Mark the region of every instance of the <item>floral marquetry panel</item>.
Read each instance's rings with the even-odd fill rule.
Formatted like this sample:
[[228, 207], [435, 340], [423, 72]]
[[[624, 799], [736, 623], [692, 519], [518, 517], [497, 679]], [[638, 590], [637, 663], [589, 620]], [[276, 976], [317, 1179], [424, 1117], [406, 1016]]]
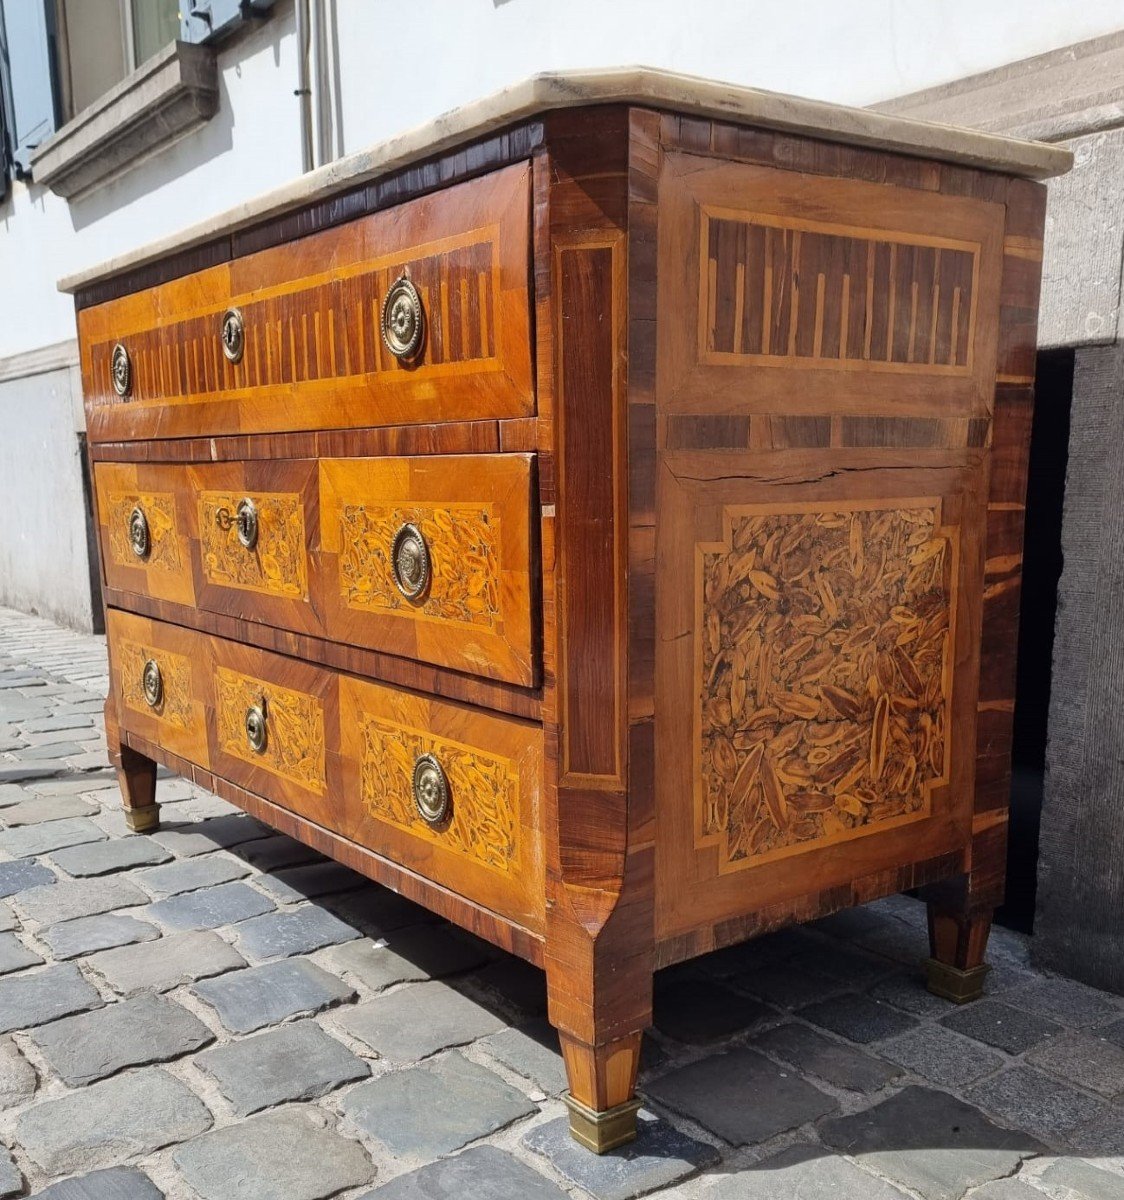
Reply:
[[[120, 566], [142, 566], [172, 573], [181, 571], [184, 565], [176, 522], [175, 497], [169, 493], [118, 492], [109, 495], [105, 519], [108, 527], [110, 552], [113, 562]], [[130, 536], [130, 528], [133, 512], [140, 508], [148, 525], [149, 547], [143, 558], [135, 553]]]
[[927, 816], [931, 788], [948, 780], [951, 678], [958, 571], [958, 533], [942, 524], [939, 501], [911, 500], [828, 508], [808, 505], [728, 507], [723, 510], [723, 540], [697, 545], [696, 620], [696, 845], [717, 844], [723, 872]]
[[[324, 706], [318, 698], [218, 666], [215, 672], [215, 699], [218, 743], [222, 752], [284, 778], [314, 793], [323, 794], [326, 787], [325, 764], [325, 723]], [[259, 751], [252, 748], [247, 734], [246, 717], [252, 706], [264, 711], [266, 733], [264, 747]]]
[[[340, 512], [340, 584], [345, 603], [353, 609], [405, 612], [439, 620], [494, 629], [502, 619], [499, 574], [500, 522], [489, 505], [388, 507], [371, 505], [345, 505]], [[395, 583], [392, 560], [392, 549], [397, 531], [407, 522], [419, 528], [430, 551], [429, 583], [415, 602], [406, 598]]]
[[[114, 654], [120, 681], [120, 695], [125, 705], [137, 713], [155, 716], [165, 722], [182, 729], [189, 729], [195, 722], [195, 712], [193, 701], [193, 677], [191, 660], [185, 656], [124, 638], [114, 644]], [[144, 673], [146, 664], [151, 661], [157, 663], [161, 685], [159, 702], [153, 706], [149, 704], [144, 691]]]
[[249, 549], [239, 541], [235, 521], [238, 507], [245, 494], [230, 492], [203, 492], [199, 498], [200, 546], [204, 577], [212, 584], [264, 593], [290, 599], [305, 599], [308, 595], [308, 572], [304, 510], [301, 498], [298, 494], [250, 494], [257, 511], [258, 530], [255, 544]]
[[[364, 805], [372, 816], [453, 849], [484, 866], [506, 873], [519, 865], [519, 774], [512, 761], [382, 719], [365, 715], [361, 722], [362, 738], [361, 788]], [[441, 826], [433, 827], [421, 818], [413, 798], [413, 773], [416, 760], [425, 753], [436, 756], [448, 781], [450, 801], [449, 814]]]

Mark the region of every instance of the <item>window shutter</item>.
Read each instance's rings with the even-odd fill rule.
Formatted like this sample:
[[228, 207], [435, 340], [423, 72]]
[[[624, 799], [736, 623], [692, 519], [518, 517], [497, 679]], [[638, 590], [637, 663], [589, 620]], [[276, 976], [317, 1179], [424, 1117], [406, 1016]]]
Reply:
[[0, 0], [0, 71], [3, 75], [9, 150], [18, 175], [29, 176], [31, 152], [57, 129], [56, 40], [53, 3], [49, 0]]

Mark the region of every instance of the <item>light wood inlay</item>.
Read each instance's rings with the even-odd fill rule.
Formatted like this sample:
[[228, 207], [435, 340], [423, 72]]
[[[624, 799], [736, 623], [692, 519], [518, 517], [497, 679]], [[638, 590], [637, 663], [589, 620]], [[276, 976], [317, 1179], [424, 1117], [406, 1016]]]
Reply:
[[799, 852], [811, 844], [830, 844], [927, 815], [931, 788], [947, 782], [949, 717], [957, 580], [957, 530], [942, 526], [936, 501], [901, 500], [835, 508], [758, 506], [725, 508], [723, 541], [698, 546], [696, 731], [697, 739], [696, 845], [719, 843], [724, 871]]
[[[222, 492], [204, 492], [198, 497], [200, 549], [204, 575], [209, 583], [296, 599], [308, 599], [307, 551], [303, 504], [300, 495]], [[259, 532], [256, 544], [250, 550], [240, 543], [233, 523], [240, 503], [245, 498], [251, 499], [257, 507]]]
[[[186, 729], [192, 725], [195, 716], [192, 705], [193, 693], [193, 677], [191, 660], [185, 656], [123, 638], [117, 643], [116, 654], [120, 671], [121, 695], [126, 706], [143, 715], [153, 714], [171, 725]], [[143, 687], [143, 672], [149, 660], [155, 661], [159, 667], [162, 683], [162, 699], [155, 707], [148, 704]]]
[[[110, 551], [114, 563], [121, 566], [140, 567], [178, 574], [183, 566], [180, 545], [180, 537], [176, 523], [174, 495], [166, 493], [117, 492], [107, 495], [108, 506], [107, 517]], [[130, 542], [130, 523], [133, 510], [138, 507], [142, 510], [148, 523], [150, 542], [149, 552], [142, 558], [136, 555]]]

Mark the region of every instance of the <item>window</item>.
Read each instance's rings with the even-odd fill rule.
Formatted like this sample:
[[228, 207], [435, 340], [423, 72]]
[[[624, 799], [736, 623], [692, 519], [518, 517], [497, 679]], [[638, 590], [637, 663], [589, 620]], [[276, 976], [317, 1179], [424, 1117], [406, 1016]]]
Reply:
[[180, 35], [179, 0], [57, 0], [60, 68], [63, 119], [69, 119], [80, 112]]

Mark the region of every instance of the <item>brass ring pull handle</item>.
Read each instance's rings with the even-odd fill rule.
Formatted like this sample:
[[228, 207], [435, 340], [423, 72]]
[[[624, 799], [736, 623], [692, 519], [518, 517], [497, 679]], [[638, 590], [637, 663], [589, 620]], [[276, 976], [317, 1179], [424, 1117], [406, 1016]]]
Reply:
[[420, 529], [414, 523], [404, 523], [396, 532], [391, 549], [391, 567], [396, 586], [403, 596], [412, 601], [418, 599], [426, 589], [430, 576], [430, 554], [425, 538]]
[[249, 746], [256, 753], [262, 753], [265, 749], [267, 741], [267, 720], [264, 696], [259, 704], [250, 706], [247, 710], [245, 716], [245, 730]]
[[151, 542], [149, 526], [143, 509], [137, 504], [130, 514], [128, 526], [130, 546], [136, 557], [142, 559], [146, 558], [150, 552]]
[[162, 674], [158, 664], [154, 659], [150, 659], [145, 662], [142, 673], [142, 686], [144, 698], [148, 706], [155, 709], [159, 706], [163, 698], [163, 687]]
[[229, 308], [223, 315], [220, 328], [220, 338], [224, 355], [229, 362], [236, 364], [241, 361], [245, 347], [245, 334], [242, 312], [237, 308]]
[[256, 503], [248, 496], [240, 501], [233, 516], [228, 508], [222, 507], [216, 510], [215, 515], [216, 524], [225, 531], [234, 526], [239, 542], [247, 549], [253, 549], [258, 539], [259, 527], [259, 518]]
[[413, 360], [420, 350], [424, 334], [425, 318], [420, 293], [404, 273], [394, 283], [387, 292], [382, 308], [382, 335], [386, 347], [395, 358], [405, 361]]
[[422, 819], [432, 826], [440, 825], [448, 815], [450, 798], [448, 779], [437, 758], [431, 754], [423, 754], [416, 759], [413, 772], [413, 795], [416, 808]]
[[130, 393], [132, 384], [132, 366], [128, 351], [124, 344], [119, 342], [114, 345], [111, 356], [111, 379], [114, 390], [118, 396], [124, 398]]

